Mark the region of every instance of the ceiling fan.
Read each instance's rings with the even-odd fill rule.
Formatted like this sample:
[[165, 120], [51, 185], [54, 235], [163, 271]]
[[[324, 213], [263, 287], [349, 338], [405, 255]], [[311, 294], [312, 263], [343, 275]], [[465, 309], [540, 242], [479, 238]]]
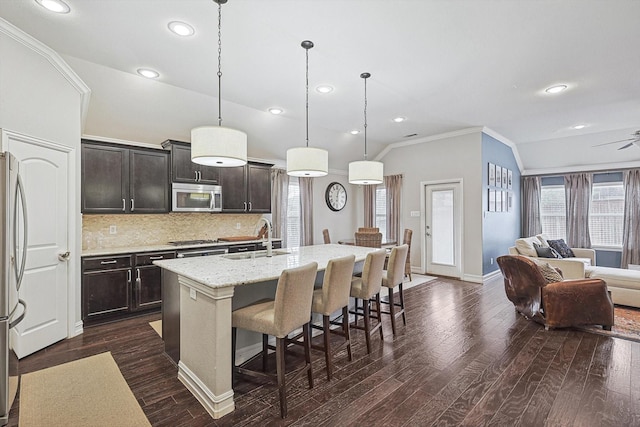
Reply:
[[625, 149], [635, 144], [639, 147], [640, 147], [640, 130], [638, 130], [630, 136], [633, 136], [630, 138], [625, 139], [616, 141], [609, 142], [601, 144], [596, 145], [592, 146], [595, 147], [607, 145], [624, 142], [628, 143], [617, 149], [620, 150]]

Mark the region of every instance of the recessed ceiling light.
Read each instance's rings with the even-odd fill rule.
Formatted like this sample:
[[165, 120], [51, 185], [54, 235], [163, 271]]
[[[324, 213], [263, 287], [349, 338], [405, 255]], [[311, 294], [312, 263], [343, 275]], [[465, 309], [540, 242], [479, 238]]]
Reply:
[[332, 86], [328, 85], [321, 85], [316, 87], [316, 91], [323, 94], [329, 93], [333, 91], [334, 89]]
[[394, 122], [399, 123], [406, 121], [408, 119], [405, 117], [401, 117], [401, 116], [399, 117], [395, 117], [393, 120]]
[[66, 3], [61, 0], [36, 0], [37, 3], [48, 10], [57, 13], [65, 14], [70, 12], [70, 7]]
[[361, 132], [358, 130], [352, 130], [351, 129], [350, 134], [355, 135], [359, 134]]
[[159, 77], [159, 73], [153, 70], [149, 69], [144, 69], [142, 68], [137, 70], [137, 73], [144, 77], [151, 79], [153, 79]]
[[283, 111], [281, 108], [273, 107], [271, 108], [268, 109], [268, 110], [271, 114], [278, 115], [284, 112]]
[[574, 125], [572, 128], [576, 130], [579, 130], [584, 128], [587, 126], [584, 124], [577, 124], [579, 125]]
[[559, 84], [561, 85], [555, 85], [545, 89], [545, 92], [552, 94], [560, 93], [568, 88], [568, 86], [564, 84]]
[[181, 36], [192, 36], [195, 32], [194, 28], [190, 25], [186, 23], [178, 21], [173, 21], [168, 24], [168, 28], [174, 33]]

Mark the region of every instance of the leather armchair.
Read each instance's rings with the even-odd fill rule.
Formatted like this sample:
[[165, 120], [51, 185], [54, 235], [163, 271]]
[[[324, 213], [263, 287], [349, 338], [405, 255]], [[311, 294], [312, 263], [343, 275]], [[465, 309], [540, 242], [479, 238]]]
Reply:
[[551, 283], [547, 283], [535, 262], [527, 257], [519, 255], [507, 255], [496, 258], [504, 278], [505, 291], [509, 300], [513, 302], [516, 310], [526, 317], [544, 325], [546, 329], [553, 328], [595, 324], [602, 325], [604, 329], [610, 330], [614, 322], [614, 315], [613, 304], [605, 282], [600, 279], [587, 279], [569, 280]]

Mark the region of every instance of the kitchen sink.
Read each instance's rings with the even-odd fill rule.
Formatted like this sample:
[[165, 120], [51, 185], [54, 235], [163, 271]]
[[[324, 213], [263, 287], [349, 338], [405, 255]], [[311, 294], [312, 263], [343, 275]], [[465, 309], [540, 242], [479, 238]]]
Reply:
[[[237, 260], [257, 258], [262, 258], [267, 257], [267, 253], [265, 249], [260, 251], [256, 251], [237, 253], [228, 254], [222, 255], [222, 257], [233, 260]], [[292, 252], [289, 250], [282, 249], [272, 250], [272, 256], [286, 255]]]

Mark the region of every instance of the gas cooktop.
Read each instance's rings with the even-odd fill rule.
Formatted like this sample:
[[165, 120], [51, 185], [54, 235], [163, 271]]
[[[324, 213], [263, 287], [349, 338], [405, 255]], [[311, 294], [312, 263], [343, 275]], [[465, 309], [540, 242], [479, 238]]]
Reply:
[[201, 244], [214, 243], [218, 243], [218, 240], [187, 240], [183, 241], [173, 241], [167, 242], [170, 244], [176, 246], [190, 245]]

